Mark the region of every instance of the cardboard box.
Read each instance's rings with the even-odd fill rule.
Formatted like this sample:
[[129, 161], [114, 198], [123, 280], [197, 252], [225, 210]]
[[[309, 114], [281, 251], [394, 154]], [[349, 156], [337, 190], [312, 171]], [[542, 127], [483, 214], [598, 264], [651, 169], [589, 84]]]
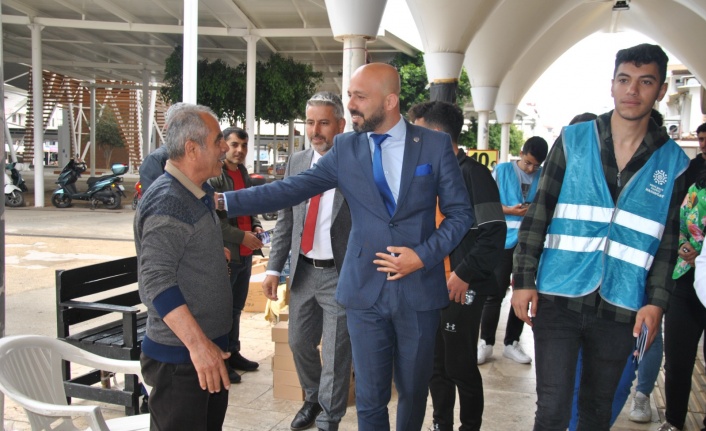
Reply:
[[304, 390], [300, 387], [295, 387], [283, 385], [274, 385], [273, 388], [273, 394], [274, 398], [280, 399], [284, 399], [298, 401], [304, 401]]
[[243, 311], [261, 313], [265, 311], [267, 300], [262, 290], [262, 282], [266, 276], [263, 272], [259, 274], [253, 275], [250, 278], [248, 294], [246, 300]]
[[281, 370], [273, 369], [273, 386], [283, 385], [288, 386], [297, 387], [301, 387], [301, 385], [296, 371]]
[[251, 275], [255, 275], [259, 274], [264, 273], [267, 267], [267, 262], [259, 262], [261, 263], [253, 264], [251, 270]]
[[272, 341], [282, 343], [288, 343], [288, 322], [286, 321], [284, 322], [280, 322], [272, 327]]
[[272, 370], [296, 371], [295, 363], [294, 362], [293, 357], [289, 356], [281, 355], [274, 355], [272, 358]]
[[276, 342], [275, 345], [275, 355], [291, 357], [293, 357], [293, 354], [289, 345], [285, 342]]
[[279, 317], [279, 321], [281, 322], [285, 322], [289, 320], [288, 318], [289, 314], [289, 310], [288, 306], [287, 306], [280, 310]]

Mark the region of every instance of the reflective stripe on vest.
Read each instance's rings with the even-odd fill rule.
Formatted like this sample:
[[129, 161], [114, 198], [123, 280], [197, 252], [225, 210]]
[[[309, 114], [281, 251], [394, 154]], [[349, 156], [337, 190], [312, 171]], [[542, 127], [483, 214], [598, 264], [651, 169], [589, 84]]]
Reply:
[[[524, 202], [520, 181], [513, 165], [516, 161], [498, 164], [495, 169], [495, 177], [499, 189], [501, 204], [508, 207], [512, 207]], [[505, 214], [507, 229], [505, 249], [509, 249], [515, 246], [518, 240], [518, 233], [523, 217], [507, 214]], [[535, 196], [539, 178], [541, 171], [541, 166], [537, 171], [532, 183], [527, 197], [527, 201], [532, 201]]]
[[562, 296], [577, 297], [583, 296], [599, 288], [603, 300], [620, 307], [636, 311], [643, 304], [646, 278], [661, 240], [669, 208], [674, 181], [687, 167], [688, 159], [681, 149], [671, 140], [658, 149], [624, 187], [615, 207], [606, 182], [600, 157], [600, 147], [595, 122], [589, 122], [565, 128], [562, 133], [567, 163], [564, 179], [556, 208], [548, 230], [538, 270], [537, 288], [540, 292]]

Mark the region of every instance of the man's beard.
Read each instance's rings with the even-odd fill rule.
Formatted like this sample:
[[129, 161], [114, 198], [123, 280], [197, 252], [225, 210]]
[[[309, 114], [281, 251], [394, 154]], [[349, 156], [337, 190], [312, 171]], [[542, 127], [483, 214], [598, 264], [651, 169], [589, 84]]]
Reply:
[[355, 115], [360, 116], [363, 120], [362, 124], [356, 125], [358, 124], [353, 123], [353, 130], [358, 133], [367, 132], [371, 132], [375, 130], [380, 124], [382, 124], [385, 118], [384, 111], [381, 107], [379, 110], [375, 112], [368, 118], [364, 117], [361, 112], [356, 110], [350, 111], [351, 115]]

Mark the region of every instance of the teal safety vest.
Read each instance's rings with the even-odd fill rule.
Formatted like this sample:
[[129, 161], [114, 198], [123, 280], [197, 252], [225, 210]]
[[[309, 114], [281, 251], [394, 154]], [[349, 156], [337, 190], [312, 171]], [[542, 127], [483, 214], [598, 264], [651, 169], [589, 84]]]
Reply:
[[[498, 164], [495, 169], [495, 174], [500, 194], [500, 200], [503, 206], [511, 207], [524, 202], [521, 188], [521, 184], [513, 165], [516, 161]], [[509, 249], [515, 246], [518, 241], [518, 233], [523, 217], [512, 215], [504, 214], [507, 226], [505, 249]], [[534, 199], [541, 171], [541, 166], [537, 171], [532, 183], [526, 201], [530, 202]]]
[[683, 151], [672, 139], [658, 149], [624, 187], [614, 206], [602, 167], [596, 121], [565, 127], [562, 133], [567, 165], [561, 191], [547, 234], [538, 269], [537, 289], [542, 293], [570, 297], [581, 297], [600, 288], [600, 296], [608, 302], [619, 307], [635, 311], [643, 305], [646, 279], [662, 237], [669, 209], [675, 179], [685, 171], [690, 161]]

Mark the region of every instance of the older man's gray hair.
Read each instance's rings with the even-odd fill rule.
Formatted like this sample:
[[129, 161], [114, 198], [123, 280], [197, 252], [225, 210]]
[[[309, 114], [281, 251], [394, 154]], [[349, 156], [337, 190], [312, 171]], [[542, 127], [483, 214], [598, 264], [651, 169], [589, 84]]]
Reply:
[[334, 108], [334, 115], [336, 119], [340, 119], [344, 117], [344, 110], [342, 102], [340, 97], [336, 94], [332, 92], [328, 91], [322, 91], [313, 95], [307, 102], [307, 108], [310, 106], [330, 106]]
[[205, 113], [211, 116], [218, 121], [217, 117], [211, 109], [205, 106], [185, 103], [181, 103], [179, 108], [172, 114], [169, 121], [165, 140], [168, 153], [170, 159], [178, 160], [185, 155], [185, 143], [189, 140], [196, 142], [202, 147], [205, 147], [207, 137], [210, 131], [200, 114]]

